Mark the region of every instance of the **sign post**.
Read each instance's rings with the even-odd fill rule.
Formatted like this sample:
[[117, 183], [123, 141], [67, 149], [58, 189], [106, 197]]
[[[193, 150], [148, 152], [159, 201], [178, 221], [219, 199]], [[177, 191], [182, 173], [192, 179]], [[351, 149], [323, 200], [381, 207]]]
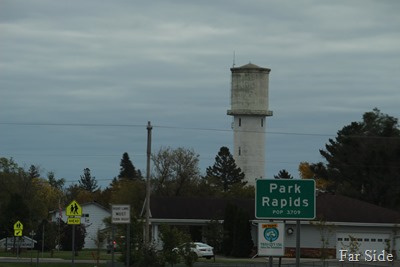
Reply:
[[[15, 237], [21, 237], [23, 232], [23, 224], [19, 221], [18, 221], [14, 224], [13, 229], [14, 227], [14, 239]], [[19, 256], [19, 250], [20, 246], [19, 242], [18, 242], [17, 247], [17, 259]], [[21, 240], [18, 238], [18, 241], [19, 241]]]
[[[316, 212], [315, 185], [315, 181], [311, 179], [261, 179], [256, 181], [255, 217], [258, 219], [265, 219], [272, 220], [276, 219], [287, 220], [296, 220], [296, 266], [300, 265], [300, 220], [311, 220], [315, 218]], [[281, 231], [278, 227], [268, 227], [274, 223], [263, 223], [259, 224], [259, 241], [265, 241], [265, 246], [272, 245], [268, 243], [270, 238], [278, 233], [284, 234], [284, 225]], [[262, 250], [259, 243], [259, 255], [264, 255], [263, 253], [269, 253]], [[275, 249], [270, 249], [271, 253], [278, 253]], [[272, 266], [272, 254], [270, 257], [270, 266]], [[268, 230], [270, 235], [266, 236], [265, 235]], [[281, 250], [276, 257], [282, 254]], [[263, 229], [263, 225], [268, 225]], [[260, 237], [262, 233], [264, 236]]]
[[[130, 266], [130, 225], [131, 221], [130, 210], [130, 205], [112, 205], [112, 224], [127, 224], [126, 246], [127, 251], [126, 256], [126, 266]], [[112, 254], [113, 252], [112, 259], [112, 266], [114, 263], [114, 256], [113, 258], [114, 253], [114, 249], [112, 249]]]
[[72, 225], [72, 264], [74, 267], [75, 251], [75, 225], [80, 225], [80, 221], [82, 214], [82, 209], [80, 205], [74, 200], [67, 206], [66, 211], [66, 215], [68, 216], [68, 220], [67, 221], [68, 225]]
[[18, 221], [14, 224], [13, 229], [14, 227], [14, 236], [18, 236], [18, 237], [22, 236], [23, 232], [23, 224], [19, 221]]

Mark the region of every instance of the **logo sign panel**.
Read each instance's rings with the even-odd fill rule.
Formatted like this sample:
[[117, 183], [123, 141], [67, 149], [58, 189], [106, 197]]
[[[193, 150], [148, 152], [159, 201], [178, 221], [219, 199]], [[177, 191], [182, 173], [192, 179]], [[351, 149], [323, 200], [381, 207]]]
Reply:
[[67, 222], [68, 225], [77, 225], [81, 224], [81, 218], [79, 217], [68, 217]]
[[82, 216], [82, 209], [80, 205], [74, 200], [67, 206], [66, 211], [66, 215], [69, 216]]
[[316, 209], [315, 192], [315, 181], [311, 179], [261, 179], [256, 181], [256, 212], [255, 216], [259, 219], [276, 219], [311, 220], [315, 218]]
[[115, 224], [129, 224], [130, 222], [130, 205], [112, 205], [112, 223]]
[[280, 222], [270, 222], [266, 223], [258, 223], [258, 256], [284, 256], [285, 251], [284, 240], [284, 223]]

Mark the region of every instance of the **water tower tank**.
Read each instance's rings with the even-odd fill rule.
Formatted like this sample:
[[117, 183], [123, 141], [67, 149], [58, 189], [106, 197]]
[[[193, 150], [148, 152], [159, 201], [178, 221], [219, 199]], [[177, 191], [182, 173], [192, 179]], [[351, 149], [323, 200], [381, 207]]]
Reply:
[[268, 94], [269, 74], [271, 70], [268, 68], [263, 68], [250, 63], [243, 66], [235, 68], [231, 68], [232, 75], [231, 94], [231, 108], [228, 112], [228, 115], [240, 115], [271, 116], [272, 112], [268, 110]]

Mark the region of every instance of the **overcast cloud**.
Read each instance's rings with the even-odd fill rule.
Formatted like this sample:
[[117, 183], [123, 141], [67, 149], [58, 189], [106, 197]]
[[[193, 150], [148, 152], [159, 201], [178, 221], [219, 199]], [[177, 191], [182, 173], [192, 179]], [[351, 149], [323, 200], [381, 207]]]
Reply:
[[267, 118], [266, 175], [271, 178], [284, 168], [297, 178], [300, 161], [317, 162], [322, 160], [318, 150], [344, 126], [362, 119], [363, 114], [377, 107], [384, 113], [400, 119], [400, 15], [400, 2], [396, 0], [378, 1], [319, 1], [315, 0], [281, 1], [108, 1], [0, 0], [0, 157], [12, 157], [21, 165], [27, 167], [32, 164], [41, 166], [44, 176], [49, 170], [71, 182], [77, 182], [85, 167], [89, 168], [104, 188], [119, 172], [119, 165], [123, 152], [128, 152], [135, 166], [145, 172], [146, 135], [147, 120], [153, 124], [153, 152], [164, 146], [193, 148], [200, 156], [201, 171], [214, 163], [214, 158], [221, 146], [228, 146], [232, 151], [233, 135], [230, 126], [232, 118], [225, 114], [230, 107], [230, 71], [235, 50], [235, 65], [240, 66], [251, 62], [262, 67], [271, 68], [269, 105], [275, 116]]

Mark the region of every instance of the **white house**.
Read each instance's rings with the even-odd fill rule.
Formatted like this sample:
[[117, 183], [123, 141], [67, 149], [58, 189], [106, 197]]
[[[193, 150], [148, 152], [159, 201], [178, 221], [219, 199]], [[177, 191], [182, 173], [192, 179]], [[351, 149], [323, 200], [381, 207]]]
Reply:
[[[378, 251], [387, 250], [397, 256], [400, 256], [400, 213], [352, 198], [327, 193], [318, 195], [316, 199], [316, 219], [311, 221], [307, 220], [301, 221], [300, 233], [301, 233], [300, 241], [301, 255], [307, 257], [320, 257], [322, 245], [321, 238], [325, 240], [326, 253], [331, 257], [337, 258], [340, 250], [349, 246], [352, 241], [356, 242], [359, 251], [372, 250]], [[160, 224], [181, 225], [203, 228], [212, 220], [217, 220], [222, 223], [227, 202], [247, 211], [251, 218], [255, 213], [255, 199], [236, 199], [181, 197], [151, 197], [151, 223], [154, 243], [159, 247], [163, 246], [158, 236]], [[290, 257], [295, 257], [296, 237], [296, 221], [285, 220], [285, 256]], [[252, 235], [255, 246], [258, 242], [258, 223], [270, 222], [267, 220], [259, 220], [252, 217]], [[197, 241], [207, 241], [205, 240], [193, 240]]]
[[[97, 238], [97, 234], [98, 230], [102, 230], [106, 228], [106, 226], [103, 221], [106, 218], [111, 216], [111, 212], [107, 209], [101, 205], [95, 202], [87, 202], [89, 203], [80, 204], [82, 211], [81, 223], [86, 227], [86, 234], [84, 248], [92, 249], [97, 247], [95, 241]], [[66, 223], [68, 218], [66, 215], [66, 211], [67, 210], [63, 209], [59, 211], [54, 211], [50, 212], [52, 221], [57, 221], [61, 213], [61, 219]], [[107, 245], [105, 244], [102, 246], [104, 247]]]

